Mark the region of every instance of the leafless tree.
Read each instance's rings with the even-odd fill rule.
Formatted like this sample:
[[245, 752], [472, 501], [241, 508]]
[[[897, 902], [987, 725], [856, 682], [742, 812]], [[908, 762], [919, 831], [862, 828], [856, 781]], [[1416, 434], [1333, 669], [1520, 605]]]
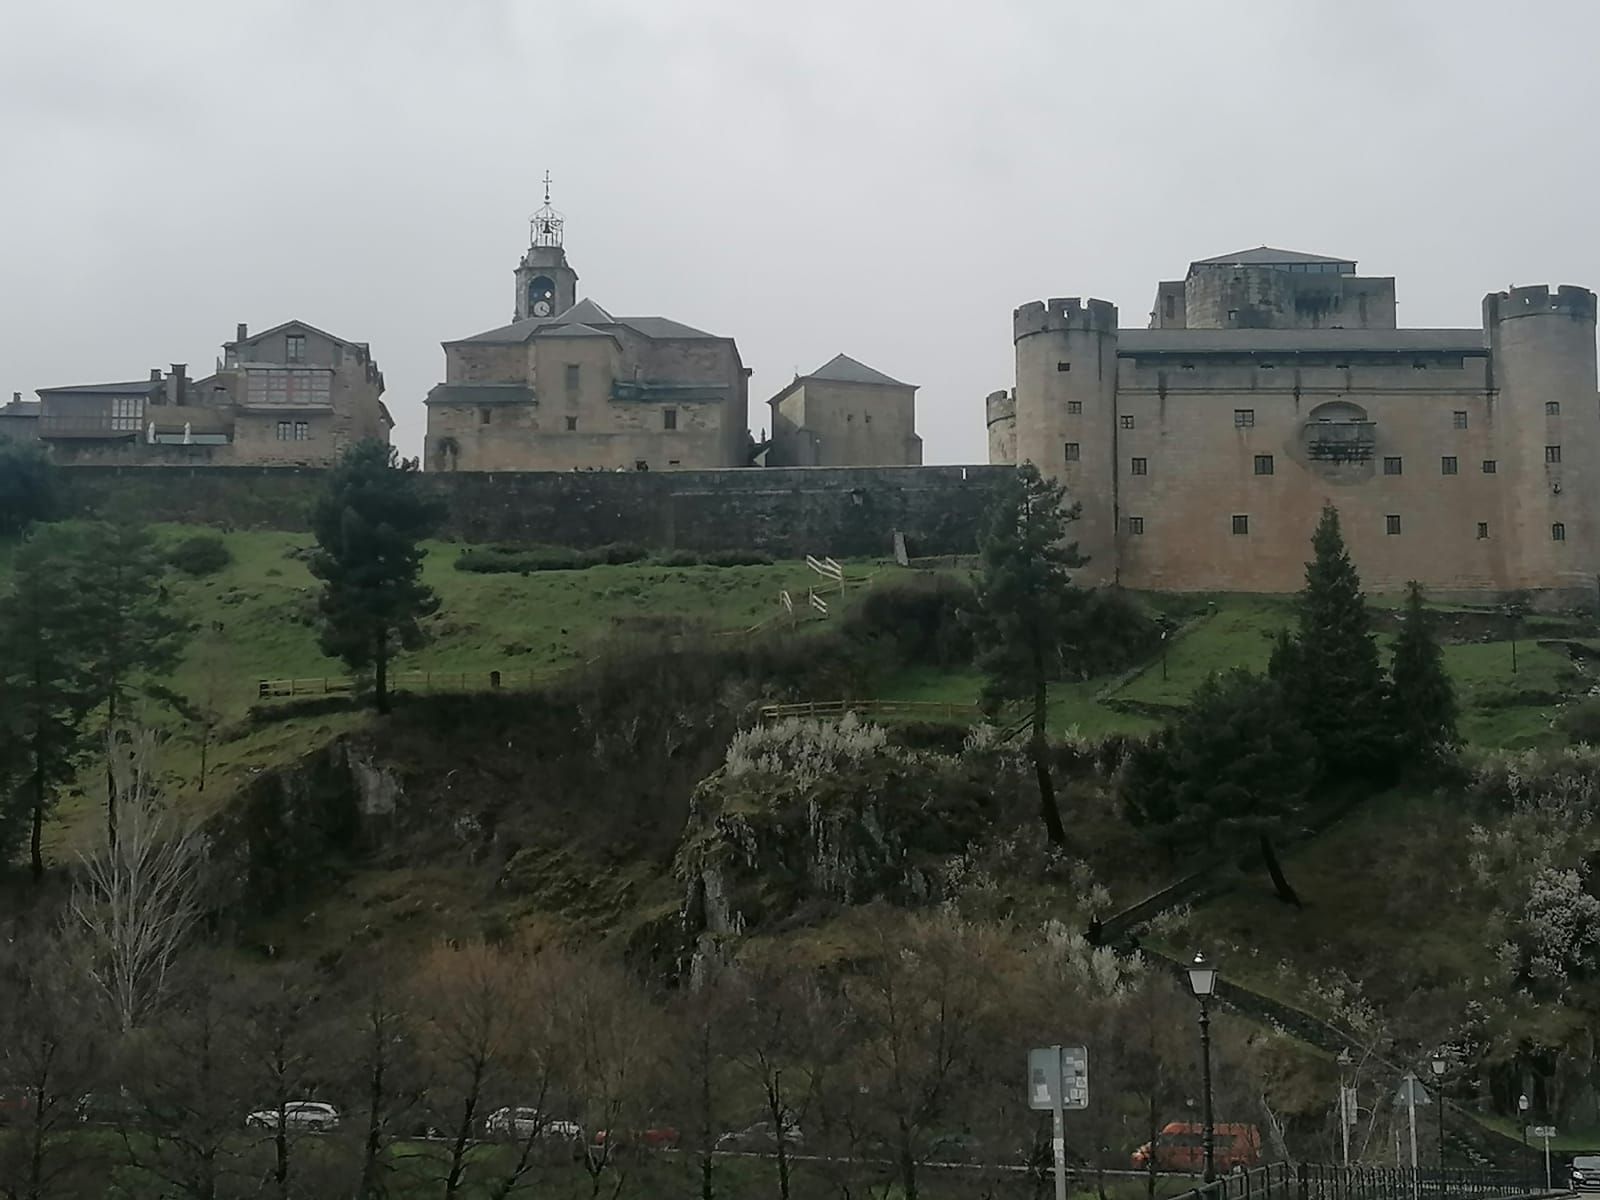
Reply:
[[388, 1195], [388, 1179], [394, 1168], [387, 1150], [418, 1108], [423, 1076], [418, 1061], [414, 1015], [409, 1007], [407, 991], [383, 964], [368, 964], [364, 969], [366, 984], [351, 1004], [343, 1041], [353, 1051], [345, 1058], [348, 1068], [346, 1082], [349, 1092], [360, 1096], [358, 1170], [354, 1193], [357, 1200], [375, 1200]]
[[200, 917], [201, 868], [205, 857], [205, 839], [164, 804], [153, 777], [154, 737], [145, 731], [127, 743], [108, 737], [106, 758], [116, 796], [119, 832], [114, 843], [108, 838], [81, 855], [81, 866], [70, 907], [88, 937], [91, 974], [111, 1005], [121, 1031], [133, 1030], [162, 1002], [175, 959]]
[[701, 1200], [715, 1200], [716, 1143], [728, 1122], [725, 1076], [732, 1065], [737, 1014], [739, 1010], [740, 988], [730, 969], [719, 965], [707, 969], [695, 988], [680, 996], [673, 1009], [676, 1031], [674, 1056], [684, 1069], [674, 1074], [674, 1096], [680, 1111], [692, 1115], [692, 1142]]
[[265, 1133], [272, 1153], [267, 1179], [271, 1195], [281, 1200], [304, 1193], [304, 1187], [295, 1188], [296, 1151], [305, 1133], [290, 1122], [290, 1103], [308, 1098], [326, 1057], [317, 1034], [317, 982], [310, 972], [297, 966], [284, 966], [230, 988], [226, 1001], [240, 1017], [240, 1053], [251, 1109], [271, 1114]]

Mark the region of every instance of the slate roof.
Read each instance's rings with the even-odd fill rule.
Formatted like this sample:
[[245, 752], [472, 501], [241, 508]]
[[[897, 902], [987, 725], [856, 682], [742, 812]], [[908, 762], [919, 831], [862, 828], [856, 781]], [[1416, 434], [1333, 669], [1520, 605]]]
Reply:
[[488, 405], [533, 402], [534, 390], [526, 385], [497, 383], [439, 383], [431, 389], [425, 399], [424, 404]]
[[1354, 267], [1355, 260], [1261, 246], [1254, 248], [1194, 261], [1190, 266], [1225, 265], [1269, 265], [1302, 263], [1347, 264]]
[[301, 320], [290, 320], [265, 330], [248, 334], [243, 340], [235, 339], [223, 342], [223, 347], [235, 347], [243, 343], [251, 343], [291, 328], [300, 328], [339, 344], [350, 347], [367, 347], [366, 343], [352, 342], [332, 334]]
[[57, 393], [123, 395], [147, 395], [165, 388], [164, 381], [151, 380], [147, 378], [140, 381], [62, 386], [35, 389], [37, 395], [44, 396]]
[[13, 400], [0, 407], [0, 416], [11, 417], [37, 417], [41, 415], [42, 401], [36, 401]]
[[613, 334], [586, 324], [551, 324], [536, 331], [536, 336], [546, 338], [602, 337], [615, 340]]
[[806, 378], [820, 380], [883, 385], [901, 387], [913, 386], [890, 377], [840, 352], [828, 362], [809, 374]]
[[1159, 353], [1255, 353], [1259, 354], [1338, 351], [1380, 353], [1399, 353], [1418, 351], [1481, 353], [1487, 351], [1483, 329], [1285, 329], [1171, 330], [1122, 329], [1117, 332], [1118, 357]]
[[565, 312], [552, 317], [530, 317], [508, 325], [444, 343], [448, 345], [467, 343], [493, 343], [512, 344], [524, 342], [544, 330], [571, 324], [626, 327], [645, 337], [653, 339], [706, 339], [723, 340], [715, 335], [660, 316], [628, 317], [615, 317], [596, 302], [586, 298]]

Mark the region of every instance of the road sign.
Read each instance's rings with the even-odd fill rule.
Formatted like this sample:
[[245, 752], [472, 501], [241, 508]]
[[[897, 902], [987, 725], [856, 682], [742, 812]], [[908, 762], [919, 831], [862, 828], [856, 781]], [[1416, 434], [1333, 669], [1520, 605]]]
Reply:
[[1430, 1096], [1418, 1078], [1413, 1074], [1407, 1074], [1402, 1081], [1395, 1097], [1395, 1103], [1400, 1105], [1415, 1106], [1425, 1106], [1433, 1103]]
[[1065, 1110], [1085, 1110], [1088, 1105], [1088, 1058], [1086, 1048], [1081, 1046], [1051, 1047], [1030, 1049], [1028, 1057], [1028, 1096], [1030, 1109], [1049, 1110], [1055, 1106], [1055, 1097], [1059, 1094], [1061, 1107]]
[[1558, 1130], [1553, 1126], [1544, 1126], [1528, 1126], [1526, 1132], [1528, 1137], [1535, 1140], [1556, 1138]]
[[1359, 1107], [1357, 1093], [1357, 1089], [1353, 1087], [1341, 1087], [1341, 1106], [1345, 1125], [1353, 1127], [1359, 1125]]

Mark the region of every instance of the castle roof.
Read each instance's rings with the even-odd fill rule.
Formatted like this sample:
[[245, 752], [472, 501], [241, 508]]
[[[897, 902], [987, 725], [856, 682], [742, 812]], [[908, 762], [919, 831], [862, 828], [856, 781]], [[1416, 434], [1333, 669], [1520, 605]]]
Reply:
[[844, 354], [840, 353], [807, 376], [809, 379], [903, 387], [913, 386], [890, 377]]
[[584, 299], [563, 313], [548, 317], [532, 317], [471, 336], [444, 343], [448, 345], [466, 343], [491, 343], [514, 344], [524, 342], [545, 330], [553, 332], [559, 327], [570, 325], [589, 326], [592, 332], [606, 333], [605, 327], [623, 327], [649, 339], [707, 339], [722, 340], [718, 336], [663, 317], [655, 316], [633, 317], [614, 317], [594, 300]]
[[492, 383], [439, 383], [432, 388], [425, 399], [425, 404], [443, 403], [465, 405], [523, 404], [534, 401], [533, 388], [519, 384]]
[[250, 334], [242, 339], [233, 339], [222, 343], [224, 348], [233, 347], [257, 341], [292, 328], [298, 328], [317, 335], [344, 346], [366, 348], [368, 344], [349, 341], [327, 332], [304, 321], [295, 319], [285, 322], [265, 330]]
[[1194, 261], [1190, 266], [1275, 265], [1300, 264], [1332, 264], [1347, 265], [1353, 270], [1356, 264], [1354, 260], [1280, 249], [1264, 246]]
[[37, 395], [43, 396], [60, 393], [67, 394], [142, 395], [147, 395], [164, 388], [165, 384], [159, 380], [147, 379], [129, 382], [76, 385], [69, 385], [35, 389]]
[[1471, 328], [1351, 329], [1320, 328], [1316, 329], [1120, 329], [1117, 334], [1117, 350], [1119, 357], [1164, 353], [1251, 353], [1260, 355], [1329, 352], [1390, 353], [1423, 352], [1485, 353], [1486, 347], [1484, 330]]

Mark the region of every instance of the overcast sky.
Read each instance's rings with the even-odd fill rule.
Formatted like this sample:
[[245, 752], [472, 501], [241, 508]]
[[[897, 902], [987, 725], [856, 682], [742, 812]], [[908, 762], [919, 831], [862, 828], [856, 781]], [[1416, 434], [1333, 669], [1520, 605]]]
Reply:
[[762, 430], [771, 393], [840, 350], [920, 387], [919, 422], [928, 462], [984, 461], [983, 395], [1012, 381], [1010, 310], [1029, 299], [1082, 294], [1116, 301], [1124, 325], [1143, 326], [1158, 279], [1181, 277], [1189, 260], [1261, 244], [1357, 258], [1364, 274], [1397, 275], [1403, 325], [1477, 325], [1482, 294], [1515, 283], [1600, 283], [1596, 137], [1600, 3], [1454, 0], [1099, 0], [382, 0], [0, 0], [0, 395], [58, 384], [134, 378], [176, 360], [204, 375], [239, 320], [258, 330], [294, 317], [374, 347], [404, 452], [421, 452], [425, 392], [443, 376], [440, 343], [511, 319], [514, 268], [548, 168], [582, 293], [620, 314], [661, 314], [736, 339], [752, 377], [751, 425]]

